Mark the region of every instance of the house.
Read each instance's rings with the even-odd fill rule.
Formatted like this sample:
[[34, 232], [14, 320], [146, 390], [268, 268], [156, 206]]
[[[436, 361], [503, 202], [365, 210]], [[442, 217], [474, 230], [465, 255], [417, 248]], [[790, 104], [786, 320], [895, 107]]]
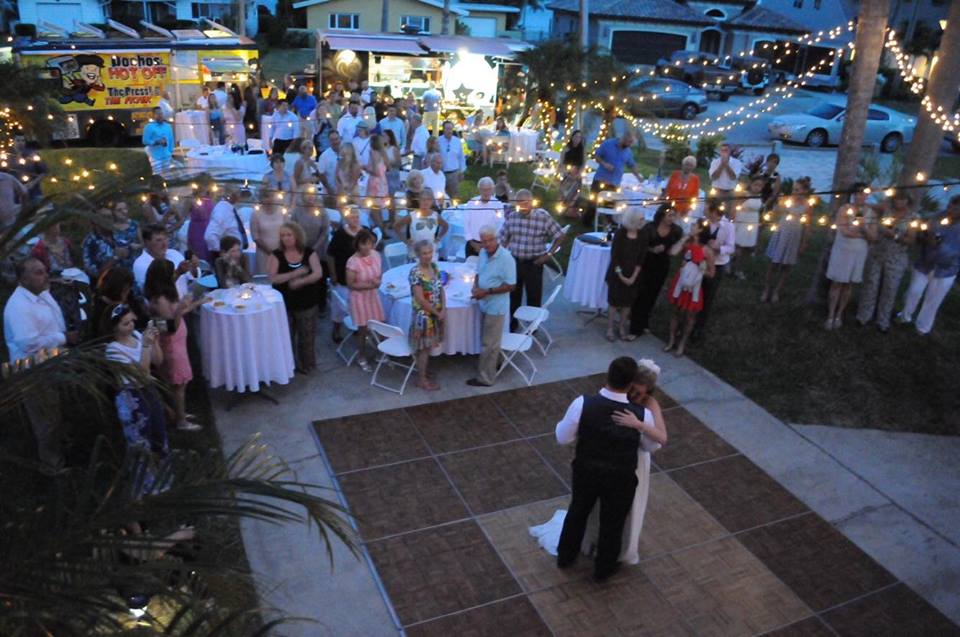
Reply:
[[[858, 11], [847, 2], [836, 0], [762, 0], [759, 4], [788, 18], [794, 22], [803, 25], [811, 32], [828, 31], [836, 27], [845, 25], [851, 20], [856, 19]], [[845, 43], [853, 39], [853, 32], [844, 32], [838, 42]]]
[[60, 28], [69, 30], [75, 28], [76, 23], [81, 22], [89, 24], [94, 23], [104, 23], [106, 18], [104, 3], [99, 0], [21, 0], [17, 3], [19, 15], [19, 23], [38, 24], [41, 19]]
[[513, 35], [514, 31], [512, 29], [520, 15], [520, 8], [504, 5], [476, 3], [458, 3], [452, 6], [460, 10], [466, 11], [468, 15], [458, 17], [457, 22], [469, 29], [468, 35], [475, 37], [499, 37]]
[[524, 41], [533, 42], [549, 39], [552, 35], [554, 15], [552, 10], [543, 5], [535, 6], [527, 2], [522, 9], [516, 28], [520, 31], [520, 36]]
[[[745, 0], [689, 0], [683, 3], [672, 0], [635, 0], [628, 2], [617, 0], [593, 0], [590, 4], [588, 43], [609, 51], [625, 65], [654, 65], [658, 59], [678, 50], [702, 51], [722, 55], [733, 55], [753, 49], [757, 44], [795, 38], [810, 31], [805, 26], [759, 3]], [[554, 12], [554, 36], [568, 36], [577, 33], [579, 21], [579, 0], [555, 0], [548, 5]]]
[[[329, 31], [347, 31], [380, 32], [382, 3], [369, 0], [302, 0], [292, 5], [294, 9], [305, 9], [307, 28]], [[442, 0], [390, 0], [389, 7], [390, 32], [417, 32], [427, 34], [441, 32], [443, 5]], [[455, 27], [453, 21], [470, 14], [465, 10], [451, 6], [451, 33]]]

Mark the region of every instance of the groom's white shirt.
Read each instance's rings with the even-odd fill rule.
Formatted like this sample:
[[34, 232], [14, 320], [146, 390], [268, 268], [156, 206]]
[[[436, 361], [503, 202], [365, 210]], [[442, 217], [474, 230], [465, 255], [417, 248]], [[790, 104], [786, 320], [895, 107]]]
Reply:
[[[580, 419], [582, 414], [583, 404], [583, 396], [578, 396], [569, 406], [563, 418], [556, 426], [556, 437], [559, 444], [569, 444], [575, 442], [577, 437]], [[611, 391], [606, 388], [602, 388], [599, 392], [601, 396], [620, 403], [630, 404], [626, 393], [619, 393]], [[647, 412], [645, 409], [645, 416]]]

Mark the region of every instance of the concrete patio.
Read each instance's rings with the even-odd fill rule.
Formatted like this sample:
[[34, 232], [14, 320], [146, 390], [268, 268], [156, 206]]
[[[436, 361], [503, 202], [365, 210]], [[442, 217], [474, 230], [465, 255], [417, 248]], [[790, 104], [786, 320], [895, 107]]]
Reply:
[[[549, 326], [556, 341], [547, 358], [532, 354], [540, 369], [535, 380], [540, 389], [511, 392], [509, 401], [535, 406], [539, 424], [527, 431], [511, 416], [505, 433], [491, 442], [488, 423], [469, 401], [417, 410], [418, 405], [469, 398], [489, 406], [481, 396], [524, 386], [516, 374], [506, 373], [496, 387], [480, 391], [463, 383], [474, 371], [475, 357], [447, 357], [434, 360], [443, 389], [429, 394], [412, 387], [401, 397], [369, 386], [369, 375], [336, 359], [326, 326], [320, 336], [320, 371], [269, 391], [281, 404], [214, 391], [217, 425], [228, 453], [255, 433], [294, 469], [300, 481], [332, 489], [327, 495], [364, 509], [359, 530], [364, 539], [398, 544], [384, 553], [371, 541], [359, 560], [335, 542], [332, 565], [315, 529], [247, 523], [242, 532], [264, 605], [318, 622], [292, 624], [281, 630], [284, 635], [397, 635], [407, 625], [411, 634], [454, 634], [463, 620], [478, 629], [491, 616], [527, 629], [529, 634], [585, 634], [563, 623], [564, 612], [548, 610], [560, 590], [571, 599], [590, 594], [582, 583], [551, 580], [532, 538], [524, 536], [526, 524], [544, 522], [556, 508], [565, 508], [566, 473], [548, 438], [550, 424], [560, 417], [570, 397], [597, 384], [570, 381], [602, 372], [613, 357], [624, 354], [655, 359], [662, 365], [661, 389], [680, 405], [666, 415], [672, 443], [653, 459], [662, 469], [654, 477], [645, 537], [648, 549], [635, 576], [627, 575], [608, 601], [646, 596], [666, 600], [671, 612], [642, 626], [618, 621], [599, 633], [757, 634], [792, 625], [785, 634], [844, 634], [864, 634], [869, 625], [926, 630], [907, 621], [918, 616], [940, 634], [959, 631], [922, 600], [960, 624], [960, 565], [958, 487], [957, 440], [785, 424], [691, 361], [662, 354], [660, 341], [648, 335], [633, 343], [607, 343], [597, 322], [587, 326], [563, 300], [554, 305]], [[427, 430], [443, 433], [464, 421], [474, 423], [446, 447], [429, 442], [428, 462], [447, 466], [443, 455], [468, 448], [515, 445], [526, 460], [553, 458], [549, 475], [535, 469], [543, 489], [487, 502], [480, 493], [469, 497], [451, 476], [468, 512], [446, 511], [424, 532], [412, 517], [362, 504], [357, 495], [377, 486], [351, 487], [351, 481], [378, 477], [367, 468], [394, 463], [415, 464], [423, 450], [385, 459], [375, 454], [401, 450], [412, 426], [429, 441]], [[479, 545], [491, 542], [510, 578], [458, 608], [422, 605], [438, 597], [426, 589], [415, 603], [402, 602], [403, 580], [392, 576], [390, 555], [402, 553], [405, 537], [459, 526]], [[813, 593], [803, 559], [774, 547], [805, 543], [797, 538], [817, 538], [862, 577], [838, 577], [828, 593]], [[670, 587], [706, 575], [711, 583], [734, 571], [752, 583], [731, 595], [718, 590], [707, 608], [689, 606], [699, 593]], [[345, 432], [359, 428], [371, 432], [360, 444], [337, 445], [320, 424], [319, 440], [311, 423], [354, 416]], [[694, 515], [703, 534], [666, 547], [656, 529], [681, 524], [670, 512]], [[727, 502], [710, 484], [734, 481], [743, 487]], [[712, 576], [693, 567], [711, 557], [729, 561]], [[446, 414], [440, 423], [424, 424], [415, 414], [435, 411]], [[757, 584], [780, 591], [774, 598], [750, 597]], [[754, 520], [739, 514], [753, 498], [762, 503]], [[510, 559], [510, 545], [526, 555], [527, 571]], [[609, 605], [589, 608], [619, 616], [625, 609]], [[431, 550], [465, 538], [437, 538]], [[507, 394], [497, 394], [492, 403], [505, 404]], [[805, 561], [824, 564], [814, 551]], [[487, 463], [503, 459], [488, 451]], [[526, 449], [538, 437], [532, 457]], [[762, 482], [762, 494], [749, 491]], [[388, 411], [365, 419], [356, 416]]]

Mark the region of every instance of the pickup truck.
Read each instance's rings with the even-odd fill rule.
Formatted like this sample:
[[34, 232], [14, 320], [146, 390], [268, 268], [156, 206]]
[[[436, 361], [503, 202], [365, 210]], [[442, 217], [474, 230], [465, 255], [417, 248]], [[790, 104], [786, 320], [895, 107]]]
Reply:
[[729, 56], [722, 58], [710, 53], [687, 51], [676, 51], [668, 58], [657, 60], [657, 75], [680, 80], [704, 90], [709, 95], [715, 95], [722, 101], [726, 101], [730, 95], [740, 89], [759, 95], [763, 94], [770, 82], [770, 69], [769, 62], [761, 58], [748, 56]]

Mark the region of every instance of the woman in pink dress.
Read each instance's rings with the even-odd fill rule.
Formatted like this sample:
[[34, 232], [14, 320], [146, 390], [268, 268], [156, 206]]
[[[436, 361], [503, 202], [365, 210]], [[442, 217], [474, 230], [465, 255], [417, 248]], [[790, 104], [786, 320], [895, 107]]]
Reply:
[[373, 135], [371, 139], [371, 144], [369, 164], [364, 168], [369, 175], [366, 194], [367, 198], [371, 200], [370, 217], [373, 224], [378, 227], [383, 227], [382, 210], [387, 208], [386, 201], [390, 195], [387, 174], [388, 162], [386, 157], [382, 135]]
[[367, 333], [366, 325], [369, 320], [384, 321], [384, 314], [379, 295], [382, 271], [380, 254], [374, 250], [376, 238], [370, 230], [362, 229], [357, 233], [355, 241], [356, 252], [346, 263], [347, 286], [350, 291], [349, 302], [351, 318], [358, 328], [356, 335], [358, 347], [358, 365], [366, 372], [372, 371], [372, 367], [367, 359], [365, 346]]
[[144, 296], [148, 299], [153, 322], [159, 329], [159, 342], [163, 355], [163, 360], [157, 371], [159, 377], [171, 386], [174, 400], [173, 410], [178, 429], [184, 431], [195, 431], [201, 429], [200, 425], [192, 421], [185, 410], [185, 386], [194, 378], [187, 351], [187, 328], [184, 316], [199, 306], [203, 301], [190, 298], [180, 298], [175, 283], [176, 272], [172, 262], [166, 259], [155, 259], [148, 268], [144, 285]]

